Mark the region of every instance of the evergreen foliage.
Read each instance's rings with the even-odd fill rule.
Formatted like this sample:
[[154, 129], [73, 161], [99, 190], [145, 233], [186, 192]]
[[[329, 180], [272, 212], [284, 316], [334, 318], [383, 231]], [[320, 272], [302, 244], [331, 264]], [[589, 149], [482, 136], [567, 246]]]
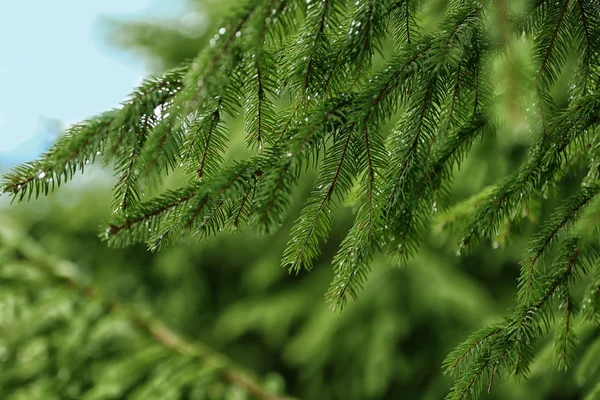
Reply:
[[109, 299], [96, 288], [84, 282], [83, 277], [77, 276], [77, 268], [67, 261], [55, 258], [34, 242], [4, 225], [0, 232], [1, 258], [0, 277], [3, 288], [0, 304], [5, 312], [0, 320], [2, 359], [4, 373], [0, 381], [0, 394], [7, 399], [101, 399], [116, 398], [147, 399], [192, 398], [196, 399], [253, 398], [274, 400], [287, 398], [266, 389], [254, 378], [242, 372], [225, 357], [201, 345], [187, 342], [150, 315], [148, 311], [140, 308], [135, 309]]
[[[101, 235], [113, 247], [145, 242], [154, 250], [188, 236], [204, 237], [250, 225], [265, 233], [275, 233], [287, 219], [298, 180], [314, 167], [319, 173], [283, 255], [283, 265], [295, 272], [311, 268], [331, 230], [335, 210], [342, 203], [351, 204], [355, 219], [332, 262], [335, 276], [326, 295], [333, 308], [340, 309], [359, 294], [368, 277], [371, 259], [382, 251], [400, 265], [417, 253], [438, 209], [446, 210], [443, 219], [462, 230], [457, 253], [469, 252], [483, 240], [503, 241], [524, 217], [534, 217], [537, 202], [556, 193], [565, 177], [586, 172], [581, 191], [561, 204], [535, 235], [522, 263], [517, 307], [500, 323], [477, 332], [448, 356], [445, 367], [456, 379], [448, 399], [475, 398], [484, 387], [490, 390], [495, 376], [527, 375], [536, 351], [537, 341], [554, 327], [554, 360], [561, 370], [571, 363], [576, 341], [575, 327], [580, 320], [598, 321], [599, 299], [596, 195], [600, 192], [597, 130], [600, 119], [600, 3], [596, 0], [539, 1], [510, 6], [503, 2], [453, 1], [447, 5], [445, 18], [430, 32], [418, 22], [427, 17], [427, 2], [378, 0], [350, 2], [339, 1], [251, 0], [233, 9], [205, 49], [188, 63], [144, 82], [120, 107], [71, 127], [41, 159], [16, 168], [4, 178], [3, 190], [19, 201], [45, 194], [96, 160], [113, 167], [116, 177], [113, 218]], [[519, 170], [454, 208], [449, 205], [453, 176], [478, 138], [506, 132], [520, 112], [526, 114], [531, 143]], [[243, 114], [246, 152], [236, 160], [227, 160], [230, 130], [239, 114]], [[143, 194], [168, 173], [182, 171], [189, 182], [148, 200]], [[529, 66], [515, 72], [522, 46], [531, 54]], [[590, 280], [583, 301], [575, 298], [577, 283]], [[570, 94], [561, 102], [555, 92], [566, 78]], [[506, 73], [509, 82], [498, 82], [494, 77]], [[395, 45], [392, 53], [384, 49], [387, 42]], [[504, 103], [509, 112], [499, 112]], [[560, 319], [555, 325], [555, 307]]]

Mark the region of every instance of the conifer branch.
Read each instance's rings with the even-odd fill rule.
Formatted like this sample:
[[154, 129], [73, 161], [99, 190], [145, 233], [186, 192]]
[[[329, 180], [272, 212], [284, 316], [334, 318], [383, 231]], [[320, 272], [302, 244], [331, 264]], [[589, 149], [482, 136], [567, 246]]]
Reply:
[[[550, 330], [552, 315], [548, 307], [553, 299], [558, 300], [559, 308], [564, 308], [563, 318], [555, 333], [555, 351], [557, 366], [563, 368], [573, 353], [573, 348], [576, 342], [573, 329], [573, 318], [577, 312], [568, 287], [573, 284], [580, 271], [586, 272], [585, 262], [593, 262], [600, 255], [596, 246], [586, 247], [579, 238], [569, 237], [562, 243], [560, 255], [547, 276], [542, 280], [544, 284], [531, 299], [521, 300], [518, 308], [509, 315], [502, 326], [493, 325], [476, 333], [452, 352], [445, 361], [446, 373], [452, 373], [457, 377], [449, 399], [461, 398], [461, 394], [469, 392], [475, 397], [483, 382], [479, 376], [484, 372], [480, 370], [482, 363], [488, 362], [489, 374], [494, 375], [496, 371], [512, 369], [514, 375], [526, 373], [531, 360], [535, 340]], [[472, 386], [478, 389], [472, 392]], [[507, 358], [508, 353], [513, 355]]]
[[477, 348], [481, 346], [486, 341], [503, 332], [501, 328], [492, 327], [490, 328], [486, 328], [472, 335], [463, 345], [466, 348], [457, 348], [453, 353], [448, 356], [445, 363], [449, 364], [445, 370], [448, 373], [455, 371], [459, 364], [463, 363], [467, 357], [471, 356]]
[[236, 212], [232, 222], [233, 226], [237, 229], [239, 228], [241, 220], [244, 214], [250, 215], [250, 211], [247, 206], [248, 202], [251, 197], [256, 192], [254, 187], [247, 190], [245, 195], [244, 195], [240, 204], [237, 208], [237, 212]]
[[318, 151], [317, 142], [321, 141], [326, 133], [327, 124], [338, 120], [345, 121], [343, 112], [348, 103], [349, 99], [342, 99], [325, 104], [321, 109], [315, 111], [308, 119], [307, 123], [299, 127], [290, 146], [287, 150], [275, 150], [275, 161], [269, 170], [261, 180], [266, 183], [259, 189], [257, 198], [259, 217], [259, 222], [267, 228], [274, 222], [278, 224], [272, 217], [273, 208], [278, 214], [287, 208], [288, 204], [281, 192], [290, 190], [292, 185], [296, 178], [307, 148], [312, 152]]
[[248, 8], [248, 10], [244, 12], [232, 31], [230, 31], [224, 44], [214, 56], [210, 60], [205, 71], [203, 71], [204, 76], [197, 84], [191, 96], [191, 100], [190, 104], [194, 104], [198, 102], [200, 96], [207, 82], [207, 78], [210, 77], [213, 72], [219, 64], [220, 60], [229, 52], [235, 39], [237, 38], [236, 33], [241, 31], [241, 30], [248, 21], [255, 10], [253, 6]]
[[533, 196], [544, 185], [550, 184], [561, 177], [558, 173], [562, 166], [563, 156], [573, 141], [578, 140], [587, 133], [589, 126], [597, 123], [592, 116], [600, 109], [599, 95], [590, 95], [583, 97], [567, 110], [557, 116], [552, 122], [552, 132], [550, 140], [545, 147], [535, 146], [538, 151], [532, 155], [531, 159], [514, 175], [506, 179], [504, 183], [478, 208], [466, 229], [466, 233], [460, 243], [460, 249], [464, 249], [471, 244], [477, 232], [478, 238], [491, 236], [505, 218]]
[[405, 44], [411, 45], [415, 39], [419, 39], [419, 33], [420, 27], [417, 21], [418, 2], [413, 0], [399, 0], [395, 1], [391, 1], [388, 7], [388, 15], [391, 16], [390, 20], [393, 34], [395, 34], [396, 43], [396, 47], [399, 48]]
[[[375, 5], [375, 0], [370, 0], [368, 3], [366, 15], [364, 19], [366, 23], [364, 29], [365, 30], [360, 29], [360, 25], [355, 28], [360, 32], [364, 32], [363, 37], [359, 46], [358, 65], [355, 79], [354, 84], [358, 81], [365, 66], [365, 61], [369, 53], [369, 44], [375, 40], [372, 37], [372, 32], [374, 25], [373, 20], [373, 16]], [[352, 28], [349, 34], [352, 35]], [[355, 24], [356, 19], [353, 23]]]
[[[375, 245], [373, 238], [374, 234], [375, 214], [374, 188], [375, 184], [375, 170], [373, 162], [373, 158], [369, 136], [369, 128], [367, 124], [362, 130], [364, 134], [367, 166], [365, 185], [365, 196], [367, 200], [362, 212], [359, 211], [355, 224], [359, 223], [355, 233], [357, 237], [355, 242], [359, 245], [352, 245], [349, 249], [344, 261], [346, 263], [350, 262], [351, 266], [350, 270], [342, 275], [339, 280], [334, 281], [333, 286], [341, 288], [337, 294], [338, 299], [342, 299], [342, 303], [336, 304], [340, 306], [346, 303], [345, 295], [347, 290], [355, 300], [357, 291], [354, 288], [354, 282], [362, 276], [358, 270], [365, 268], [366, 264], [370, 255], [371, 249]], [[365, 254], [353, 254], [357, 247], [361, 247], [360, 251]], [[339, 253], [343, 254], [345, 247], [343, 243]]]
[[556, 335], [555, 345], [556, 361], [558, 368], [561, 369], [566, 370], [568, 363], [567, 357], [571, 354], [570, 349], [575, 343], [575, 338], [573, 330], [573, 319], [575, 310], [574, 309], [573, 301], [569, 293], [567, 294], [566, 303], [564, 306], [565, 309], [562, 323], [560, 324], [564, 326], [558, 327], [559, 330]]
[[551, 243], [555, 240], [558, 233], [562, 231], [565, 227], [576, 219], [582, 209], [591, 202], [600, 191], [600, 186], [594, 185], [587, 188], [580, 193], [567, 200], [566, 204], [556, 211], [531, 244], [530, 255], [523, 264], [524, 268], [521, 275], [520, 282], [521, 290], [519, 294], [523, 298], [531, 295], [535, 281], [534, 275], [536, 264], [540, 258], [548, 249]]
[[[149, 220], [158, 215], [165, 213], [175, 207], [179, 206], [196, 197], [197, 193], [189, 193], [173, 201], [166, 204], [156, 204], [154, 208], [150, 211], [146, 213], [142, 213], [138, 216], [131, 219], [126, 217], [122, 223], [118, 225], [110, 225], [106, 232], [106, 240], [111, 236], [118, 234], [121, 230], [130, 228], [135, 225]], [[168, 197], [172, 196], [172, 193], [168, 193], [163, 197]]]
[[205, 166], [207, 161], [207, 157], [211, 143], [212, 138], [220, 119], [220, 114], [218, 108], [211, 114], [210, 122], [206, 136], [205, 142], [198, 168], [196, 169], [196, 173], [199, 180], [203, 179]]
[[321, 3], [321, 13], [318, 18], [318, 22], [317, 29], [314, 35], [306, 64], [304, 75], [302, 88], [302, 92], [300, 96], [302, 98], [306, 92], [309, 86], [310, 79], [312, 66], [314, 62], [315, 52], [315, 47], [318, 41], [324, 30], [326, 18], [328, 13], [331, 6], [331, 0], [323, 0]]
[[[145, 172], [145, 176], [149, 177], [156, 167], [160, 167], [158, 173], [163, 169], [174, 168], [178, 164], [174, 161], [180, 153], [184, 132], [180, 112], [186, 116], [197, 109], [201, 100], [209, 98], [211, 90], [218, 90], [217, 82], [219, 77], [231, 81], [233, 71], [241, 62], [243, 58], [234, 53], [235, 46], [232, 45], [238, 37], [237, 33], [243, 28], [255, 11], [257, 6], [250, 1], [247, 8], [239, 15], [233, 16], [229, 26], [234, 25], [233, 31], [221, 28], [219, 35], [227, 34], [224, 44], [218, 47], [210, 56], [201, 55], [192, 62], [188, 74], [184, 77], [185, 89], [174, 98], [171, 108], [173, 112], [166, 114], [153, 132], [143, 149], [140, 158], [139, 168]], [[233, 99], [238, 96], [231, 96], [221, 93], [221, 97]]]
[[[574, 267], [583, 249], [579, 246], [575, 246], [571, 256], [566, 265], [565, 271], [556, 278], [554, 280], [548, 288], [543, 292], [543, 296], [539, 299], [540, 300], [531, 307], [535, 310], [540, 310], [547, 302], [560, 286], [565, 283], [567, 279], [571, 276]], [[523, 316], [522, 322], [525, 320], [526, 316]], [[576, 239], [572, 241], [576, 243]]]
[[547, 73], [547, 65], [549, 61], [557, 40], [558, 34], [563, 24], [563, 22], [570, 0], [564, 0], [561, 8], [557, 18], [556, 24], [553, 30], [550, 38], [547, 44], [546, 50], [541, 60], [541, 62], [536, 75], [536, 81], [539, 82], [541, 81], [543, 76]]
[[[303, 267], [310, 268], [312, 259], [319, 254], [319, 239], [326, 241], [332, 223], [330, 216], [331, 211], [330, 204], [332, 196], [336, 191], [340, 192], [340, 196], [347, 192], [350, 188], [351, 177], [344, 172], [343, 168], [345, 164], [349, 146], [352, 136], [351, 132], [345, 132], [345, 138], [341, 142], [341, 152], [333, 151], [323, 164], [319, 178], [315, 184], [315, 190], [307, 202], [300, 217], [291, 232], [291, 238], [287, 245], [282, 258], [282, 265], [289, 265], [289, 270], [297, 272]], [[338, 184], [341, 184], [342, 188], [338, 190]], [[330, 177], [332, 168], [334, 174]]]
[[463, 399], [472, 388], [479, 377], [487, 368], [490, 362], [489, 360], [486, 360], [476, 371], [474, 375], [472, 376], [467, 385], [463, 391], [460, 395], [459, 399]]
[[101, 154], [104, 136], [115, 119], [114, 112], [108, 112], [94, 120], [90, 120], [70, 128], [68, 132], [38, 161], [30, 163], [17, 167], [12, 173], [5, 176], [5, 183], [1, 192], [10, 193], [21, 201], [28, 195], [28, 199], [35, 193], [36, 199], [43, 190], [47, 195], [51, 183], [54, 188], [54, 180], [60, 186], [61, 177], [65, 181], [71, 179], [77, 168], [83, 170], [84, 166], [91, 160], [95, 160], [96, 156]]

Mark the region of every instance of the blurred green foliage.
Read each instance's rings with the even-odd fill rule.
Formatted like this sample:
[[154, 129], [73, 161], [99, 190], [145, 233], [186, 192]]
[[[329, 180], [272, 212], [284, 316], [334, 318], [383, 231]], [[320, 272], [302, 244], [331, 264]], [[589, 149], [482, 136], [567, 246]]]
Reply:
[[[348, 305], [342, 314], [331, 312], [323, 296], [332, 278], [331, 259], [351, 222], [350, 211], [340, 214], [329, 241], [312, 271], [291, 275], [279, 263], [287, 239], [289, 225], [273, 236], [260, 236], [250, 233], [220, 235], [199, 244], [190, 241], [152, 255], [143, 245], [124, 249], [109, 249], [97, 237], [97, 228], [107, 217], [111, 191], [101, 173], [76, 182], [46, 200], [0, 209], [1, 226], [25, 232], [52, 256], [75, 262], [79, 273], [111, 297], [125, 303], [142, 304], [174, 330], [231, 358], [236, 364], [286, 388], [284, 392], [302, 399], [443, 399], [452, 381], [442, 375], [441, 364], [446, 355], [471, 332], [497, 320], [515, 303], [516, 281], [527, 237], [538, 221], [533, 217], [507, 238], [502, 237], [465, 257], [457, 257], [453, 239], [446, 233], [432, 231], [417, 257], [402, 268], [390, 267], [384, 255], [374, 259], [369, 279], [359, 300]], [[144, 56], [155, 71], [175, 66], [192, 57], [218, 27], [214, 22], [235, 0], [189, 1], [190, 13], [172, 21], [108, 21], [111, 42]], [[541, 353], [527, 382], [499, 382], [488, 399], [578, 399], [591, 390], [600, 376], [597, 359], [600, 349], [597, 331], [586, 330], [579, 339], [596, 347], [566, 374], [554, 372], [547, 352]], [[478, 142], [455, 178], [454, 201], [462, 200], [516, 168], [524, 157], [527, 139], [516, 131]], [[51, 377], [35, 381], [32, 375], [0, 380], [0, 398], [37, 398], [23, 388], [49, 384], [57, 398], [68, 398], [68, 388], [56, 384]], [[6, 348], [0, 340], [0, 372], [9, 367], [7, 353], [20, 353], [23, 365], [40, 359], [33, 342], [21, 348]], [[305, 198], [312, 182], [309, 175], [300, 186], [297, 199]], [[446, 2], [427, 2], [442, 17]], [[15, 327], [0, 325], [0, 337], [3, 341]], [[531, 215], [547, 216], [551, 203]], [[75, 368], [72, 358], [76, 352], [70, 352], [63, 363]], [[291, 221], [299, 214], [301, 203], [297, 201]], [[202, 22], [196, 30], [189, 30], [190, 21]], [[76, 334], [75, 330], [65, 330], [65, 339]], [[152, 348], [150, 344], [138, 350], [144, 354]], [[96, 398], [127, 398], [108, 394]], [[437, 18], [435, 12], [430, 12], [432, 26]], [[568, 179], [563, 189], [569, 191]]]

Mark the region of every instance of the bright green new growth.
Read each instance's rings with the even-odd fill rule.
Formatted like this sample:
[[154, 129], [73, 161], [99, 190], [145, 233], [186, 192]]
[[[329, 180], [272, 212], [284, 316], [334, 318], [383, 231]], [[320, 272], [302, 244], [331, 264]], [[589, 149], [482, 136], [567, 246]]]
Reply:
[[[355, 221], [332, 261], [335, 277], [326, 296], [336, 310], [343, 308], [349, 296], [355, 299], [367, 277], [372, 254], [383, 251], [400, 264], [415, 254], [438, 209], [448, 210], [443, 223], [463, 226], [458, 254], [485, 240], [503, 239], [539, 199], [553, 194], [559, 182], [569, 173], [586, 170], [582, 191], [567, 199], [541, 227], [522, 263], [517, 306], [502, 323], [477, 332], [451, 354], [446, 361], [447, 372], [457, 377], [449, 399], [473, 398], [497, 376], [526, 375], [538, 339], [554, 326], [554, 306], [558, 306], [560, 317], [555, 330], [555, 358], [558, 368], [566, 368], [576, 343], [574, 325], [581, 320], [600, 321], [600, 286], [596, 224], [600, 173], [600, 145], [596, 134], [600, 118], [600, 1], [594, 0], [535, 1], [512, 8], [502, 2], [452, 0], [445, 17], [431, 33], [419, 24], [426, 12], [420, 1], [252, 0], [233, 12], [205, 50], [185, 66], [144, 82], [121, 107], [71, 127], [40, 160], [18, 167], [6, 177], [2, 190], [20, 201], [51, 190], [97, 159], [115, 169], [114, 216], [102, 236], [113, 247], [145, 242], [154, 250], [188, 235], [202, 237], [250, 225], [265, 233], [275, 232], [287, 218], [295, 183], [313, 166], [319, 173], [300, 218], [294, 224], [282, 263], [293, 272], [308, 269], [320, 254], [319, 245], [328, 238], [336, 206], [352, 197]], [[520, 170], [456, 208], [448, 208], [452, 176], [478, 138], [515, 128], [510, 116], [497, 111], [504, 101], [510, 111], [526, 106], [532, 144]], [[223, 161], [229, 145], [228, 124], [243, 112], [247, 156], [235, 162]], [[188, 184], [149, 200], [142, 200], [145, 187], [176, 168], [189, 176]], [[529, 47], [533, 63], [520, 73], [527, 79], [499, 82], [496, 77], [515, 66], [522, 46]], [[569, 78], [568, 102], [558, 103], [551, 92], [559, 79]], [[590, 284], [580, 305], [570, 292], [573, 285], [589, 276]], [[391, 55], [383, 49], [390, 43], [396, 48]], [[388, 132], [386, 124], [397, 120], [396, 126]], [[575, 66], [567, 63], [574, 54]]]

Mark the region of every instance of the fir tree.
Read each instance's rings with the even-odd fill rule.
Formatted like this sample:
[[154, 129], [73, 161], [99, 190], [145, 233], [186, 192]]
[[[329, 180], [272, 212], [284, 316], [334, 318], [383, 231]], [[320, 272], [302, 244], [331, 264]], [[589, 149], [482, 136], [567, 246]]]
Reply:
[[[580, 191], [563, 202], [539, 228], [522, 263], [517, 306], [502, 322], [477, 332], [450, 354], [444, 366], [456, 379], [449, 399], [475, 398], [484, 387], [491, 391], [495, 376], [526, 375], [535, 353], [536, 342], [554, 327], [554, 360], [561, 370], [570, 364], [576, 343], [576, 327], [586, 321], [598, 322], [600, 308], [596, 232], [599, 180], [597, 126], [600, 121], [600, 5], [597, 0], [540, 1], [509, 6], [503, 2], [454, 1], [447, 5], [446, 17], [430, 30], [418, 21], [427, 20], [427, 2], [375, 0], [358, 2], [253, 0], [233, 9], [205, 49], [187, 63], [147, 80], [119, 107], [71, 127], [41, 159], [18, 167], [4, 178], [3, 191], [20, 201], [44, 195], [96, 160], [115, 169], [114, 216], [101, 235], [112, 247], [144, 242], [154, 251], [189, 235], [201, 238], [226, 230], [238, 231], [248, 226], [271, 235], [286, 221], [297, 181], [314, 167], [319, 173], [283, 255], [283, 265], [296, 273], [312, 266], [332, 228], [334, 212], [342, 203], [352, 205], [355, 221], [332, 261], [335, 277], [326, 296], [334, 309], [343, 309], [349, 298], [356, 298], [366, 280], [372, 258], [381, 252], [400, 265], [416, 254], [438, 211], [443, 210], [440, 226], [459, 228], [458, 255], [471, 250], [484, 240], [503, 242], [524, 217], [535, 217], [535, 204], [558, 191], [566, 176], [584, 174]], [[452, 178], [477, 139], [520, 128], [523, 120], [532, 143], [519, 170], [460, 204], [451, 205]], [[236, 160], [226, 160], [233, 123], [243, 114], [246, 152]], [[149, 199], [143, 194], [172, 171], [183, 171], [188, 183]], [[577, 284], [584, 280], [590, 284], [583, 299], [575, 298]], [[569, 92], [564, 100], [556, 93], [566, 79]]]

